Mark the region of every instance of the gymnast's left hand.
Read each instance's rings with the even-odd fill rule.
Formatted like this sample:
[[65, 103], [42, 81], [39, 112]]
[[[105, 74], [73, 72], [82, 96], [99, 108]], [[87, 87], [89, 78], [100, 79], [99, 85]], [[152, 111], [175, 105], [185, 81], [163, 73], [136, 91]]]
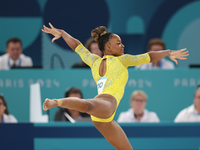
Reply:
[[41, 29], [43, 32], [48, 33], [53, 35], [55, 37], [52, 39], [52, 43], [53, 42], [61, 37], [61, 30], [59, 29], [57, 29], [54, 27], [53, 26], [50, 22], [49, 25], [51, 28], [49, 28], [44, 25], [43, 24], [44, 29]]
[[177, 51], [173, 51], [171, 50], [169, 57], [169, 58], [177, 64], [178, 64], [178, 61], [176, 59], [184, 60], [188, 59], [186, 58], [189, 54], [188, 55], [188, 51], [186, 51], [186, 47], [185, 49], [182, 49]]

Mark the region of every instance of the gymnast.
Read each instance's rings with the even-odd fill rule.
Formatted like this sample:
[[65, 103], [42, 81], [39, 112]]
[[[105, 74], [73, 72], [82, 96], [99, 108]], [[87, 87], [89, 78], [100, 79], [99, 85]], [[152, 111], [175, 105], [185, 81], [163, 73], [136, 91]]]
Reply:
[[63, 30], [54, 27], [49, 22], [50, 28], [44, 26], [43, 32], [51, 34], [55, 37], [51, 40], [53, 42], [61, 37], [62, 37], [72, 50], [74, 50], [81, 58], [91, 69], [93, 77], [97, 85], [98, 94], [95, 98], [91, 99], [82, 99], [73, 97], [58, 99], [46, 99], [43, 105], [43, 110], [48, 110], [54, 107], [60, 106], [69, 109], [73, 109], [90, 114], [92, 121], [94, 125], [110, 144], [118, 150], [132, 150], [132, 147], [126, 135], [122, 129], [113, 119], [117, 108], [123, 96], [125, 86], [127, 82], [128, 78], [128, 72], [127, 68], [130, 66], [135, 66], [151, 62], [155, 62], [167, 56], [173, 61], [177, 64], [177, 59], [185, 60], [188, 55], [188, 51], [184, 51], [187, 49], [176, 50], [178, 51], [170, 50], [163, 50], [155, 52], [154, 51], [139, 55], [134, 55], [124, 54], [124, 46], [122, 43], [121, 39], [117, 34], [111, 33], [107, 33], [106, 27], [102, 26], [98, 27], [91, 31], [91, 35], [98, 43], [99, 48], [104, 54], [103, 58], [91, 53], [82, 45], [80, 41], [74, 38]]

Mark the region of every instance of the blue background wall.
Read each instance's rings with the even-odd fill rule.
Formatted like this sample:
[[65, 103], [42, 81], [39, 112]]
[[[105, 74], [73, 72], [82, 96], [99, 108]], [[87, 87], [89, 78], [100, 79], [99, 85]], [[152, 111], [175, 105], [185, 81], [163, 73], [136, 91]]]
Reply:
[[[22, 39], [23, 43], [24, 53], [32, 57], [35, 66], [41, 65], [45, 68], [51, 68], [51, 58], [57, 53], [67, 69], [75, 62], [80, 60], [79, 56], [72, 52], [62, 39], [59, 40], [52, 44], [51, 41], [52, 36], [42, 33], [41, 30], [43, 24], [47, 25], [50, 21], [54, 26], [65, 30], [78, 39], [83, 43], [90, 37], [91, 30], [98, 26], [103, 25], [107, 27], [109, 32], [113, 32], [120, 35], [126, 47], [125, 49], [125, 53], [136, 54], [145, 52], [149, 39], [159, 37], [165, 41], [168, 49], [178, 49], [187, 47], [190, 53], [190, 56], [187, 61], [181, 61], [178, 66], [181, 67], [187, 67], [191, 63], [199, 63], [198, 55], [200, 55], [199, 44], [200, 32], [199, 28], [200, 24], [200, 0], [127, 0], [123, 1], [119, 0], [103, 0], [99, 1], [87, 0], [76, 0], [72, 1], [68, 0], [61, 0], [57, 1], [53, 0], [17, 0], [2, 0], [0, 7], [0, 31], [2, 36], [0, 38], [0, 54], [5, 53], [5, 43], [11, 36], [16, 36]], [[54, 62], [56, 67], [61, 67], [57, 57], [56, 57]]]

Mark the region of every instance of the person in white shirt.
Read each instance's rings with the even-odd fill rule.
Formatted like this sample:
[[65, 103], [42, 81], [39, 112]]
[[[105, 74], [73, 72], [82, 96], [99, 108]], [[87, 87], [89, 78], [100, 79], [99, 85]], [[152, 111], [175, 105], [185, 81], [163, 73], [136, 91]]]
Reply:
[[[164, 58], [156, 62], [143, 64], [143, 65], [136, 66], [136, 67], [134, 68], [143, 70], [146, 69], [159, 69], [157, 68], [162, 69], [173, 69], [175, 68], [174, 64], [170, 61]], [[158, 38], [154, 38], [156, 39], [151, 39], [149, 42], [147, 47], [148, 51], [158, 51], [163, 50], [165, 49], [165, 45], [164, 41]]]
[[17, 123], [17, 120], [13, 115], [9, 114], [9, 113], [8, 109], [7, 104], [3, 96], [1, 94], [0, 97], [0, 123]]
[[121, 123], [134, 122], [146, 122], [146, 123], [160, 122], [160, 121], [156, 113], [154, 112], [149, 112], [145, 107], [147, 103], [147, 96], [144, 91], [139, 90], [138, 91], [134, 91], [131, 96], [130, 102], [132, 109], [131, 107], [128, 111], [120, 113], [119, 117], [117, 121], [117, 122]]
[[195, 91], [193, 103], [192, 105], [186, 108], [179, 112], [179, 113], [176, 117], [174, 121], [174, 122], [178, 123], [176, 122], [200, 122], [200, 84], [197, 88], [197, 90]]
[[6, 44], [6, 54], [0, 56], [0, 70], [9, 70], [10, 68], [23, 67], [31, 67], [33, 66], [32, 59], [29, 57], [22, 54], [22, 43], [20, 39], [16, 38], [12, 38], [8, 40]]

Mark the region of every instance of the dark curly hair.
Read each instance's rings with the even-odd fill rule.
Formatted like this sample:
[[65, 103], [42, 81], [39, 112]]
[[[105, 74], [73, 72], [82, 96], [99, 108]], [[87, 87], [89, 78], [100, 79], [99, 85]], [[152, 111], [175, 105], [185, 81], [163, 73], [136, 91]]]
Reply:
[[106, 49], [104, 49], [105, 45], [109, 40], [112, 36], [114, 34], [112, 33], [106, 33], [107, 29], [105, 26], [100, 26], [96, 28], [91, 31], [91, 35], [95, 40], [96, 42], [97, 40], [99, 48], [102, 52]]

